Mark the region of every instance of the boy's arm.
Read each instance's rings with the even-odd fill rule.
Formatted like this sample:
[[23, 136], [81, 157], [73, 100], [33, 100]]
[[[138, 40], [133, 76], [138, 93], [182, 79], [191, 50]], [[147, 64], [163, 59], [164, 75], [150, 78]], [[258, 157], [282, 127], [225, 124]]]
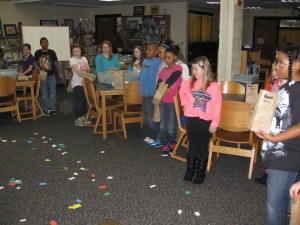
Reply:
[[300, 136], [300, 123], [297, 123], [297, 124], [291, 127], [287, 130], [274, 136], [265, 132], [260, 130], [259, 132], [255, 132], [257, 136], [261, 138], [262, 139], [272, 142], [280, 142], [288, 140], [293, 139]]

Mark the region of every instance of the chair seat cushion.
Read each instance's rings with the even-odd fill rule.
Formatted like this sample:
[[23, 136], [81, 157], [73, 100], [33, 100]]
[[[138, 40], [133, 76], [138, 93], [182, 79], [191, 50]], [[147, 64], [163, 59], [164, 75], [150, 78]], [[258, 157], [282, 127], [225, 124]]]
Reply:
[[250, 133], [249, 131], [243, 132], [232, 132], [221, 129], [218, 129], [216, 133], [216, 138], [223, 141], [227, 142], [236, 143], [249, 143], [250, 137]]

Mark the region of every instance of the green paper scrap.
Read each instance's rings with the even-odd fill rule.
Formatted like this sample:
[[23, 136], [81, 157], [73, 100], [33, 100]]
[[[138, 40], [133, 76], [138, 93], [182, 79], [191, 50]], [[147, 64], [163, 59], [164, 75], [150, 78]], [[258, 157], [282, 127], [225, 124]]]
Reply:
[[45, 162], [51, 162], [51, 160], [49, 159], [45, 159]]
[[110, 194], [110, 192], [106, 192], [105, 191], [104, 196], [109, 196]]
[[36, 148], [32, 148], [32, 150], [38, 150]]
[[13, 182], [17, 179], [15, 178], [11, 178], [10, 177], [9, 182]]
[[66, 167], [62, 167], [65, 169], [63, 170], [68, 170], [70, 168]]
[[84, 171], [86, 169], [84, 167], [80, 167], [80, 170]]
[[185, 191], [186, 196], [187, 195], [190, 195], [191, 194], [190, 191]]

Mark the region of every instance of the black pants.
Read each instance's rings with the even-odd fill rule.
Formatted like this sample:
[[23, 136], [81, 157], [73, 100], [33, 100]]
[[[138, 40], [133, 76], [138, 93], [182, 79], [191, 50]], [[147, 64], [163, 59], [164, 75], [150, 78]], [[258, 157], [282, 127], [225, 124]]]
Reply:
[[209, 127], [211, 123], [211, 121], [207, 121], [199, 118], [200, 117], [187, 117], [186, 127], [189, 144], [189, 148], [187, 156], [189, 158], [201, 158], [207, 160], [208, 158], [208, 148], [210, 139], [212, 135], [209, 131]]
[[75, 113], [75, 118], [76, 118], [84, 116], [87, 112], [87, 107], [85, 94], [83, 88], [83, 86], [75, 86], [73, 89], [74, 96], [75, 100], [75, 105], [74, 109]]

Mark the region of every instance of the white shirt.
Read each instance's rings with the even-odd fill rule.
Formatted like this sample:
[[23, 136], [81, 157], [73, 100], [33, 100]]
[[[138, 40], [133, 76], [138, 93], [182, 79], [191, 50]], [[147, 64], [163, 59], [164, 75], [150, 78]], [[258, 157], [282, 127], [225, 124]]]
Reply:
[[[78, 68], [79, 69], [84, 66], [88, 65], [88, 61], [87, 61], [86, 57], [77, 58], [73, 56], [69, 61], [70, 66], [72, 67], [72, 66], [77, 64]], [[84, 78], [80, 77], [72, 68], [73, 76], [71, 80], [71, 85], [73, 89], [76, 86], [82, 86], [82, 83], [83, 79]]]

